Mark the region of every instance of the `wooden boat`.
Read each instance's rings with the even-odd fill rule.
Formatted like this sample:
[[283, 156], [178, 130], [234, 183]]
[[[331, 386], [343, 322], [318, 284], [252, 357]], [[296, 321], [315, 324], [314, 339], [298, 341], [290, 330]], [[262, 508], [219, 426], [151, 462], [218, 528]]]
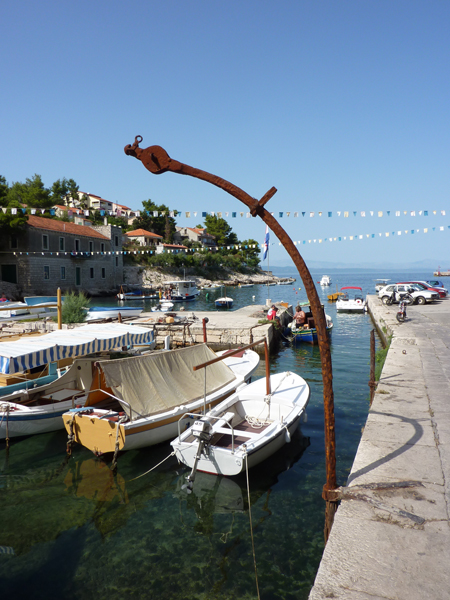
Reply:
[[[364, 313], [366, 310], [366, 301], [362, 295], [362, 288], [357, 286], [348, 286], [341, 288], [342, 295], [341, 295], [336, 302], [336, 308], [337, 312], [345, 312]], [[348, 290], [355, 290], [354, 298], [350, 298]]]
[[[17, 374], [52, 362], [76, 359], [71, 367], [50, 383], [29, 388], [24, 383], [20, 389], [0, 398], [0, 439], [47, 432], [63, 428], [62, 416], [74, 403], [84, 405], [93, 380], [93, 364], [99, 361], [99, 355], [117, 348], [132, 347], [142, 345], [146, 348], [154, 347], [154, 332], [147, 328], [123, 324], [104, 324], [102, 325], [88, 325], [69, 330], [58, 330], [37, 338], [0, 343], [0, 371], [5, 374]], [[96, 355], [91, 358], [80, 358], [88, 355]]]
[[87, 312], [85, 320], [88, 321], [112, 318], [117, 320], [119, 312], [123, 318], [137, 317], [144, 311], [143, 307], [135, 307], [123, 306], [115, 308], [111, 307], [106, 307], [99, 306], [95, 307], [90, 307]]
[[[293, 321], [289, 326], [290, 332], [292, 336], [292, 339], [295, 344], [300, 343], [318, 344], [318, 338], [317, 331], [310, 307], [308, 302], [298, 304], [304, 309], [306, 317], [306, 324], [302, 327], [297, 328], [295, 321]], [[332, 317], [324, 312], [326, 323], [326, 330], [329, 337], [331, 337], [333, 326]], [[323, 304], [321, 309], [324, 309]]]
[[0, 374], [0, 401], [4, 397], [24, 390], [35, 389], [52, 382], [64, 374], [73, 361], [70, 358], [52, 362], [47, 365], [37, 367], [29, 369], [22, 373], [18, 373], [11, 375]]
[[285, 444], [289, 442], [305, 411], [310, 395], [310, 388], [303, 378], [291, 372], [284, 372], [270, 376], [269, 387], [265, 378], [256, 381], [241, 389], [202, 416], [194, 416], [196, 419], [191, 427], [184, 431], [181, 420], [178, 437], [171, 442], [177, 459], [192, 469], [187, 481], [192, 484], [197, 470], [214, 474], [231, 476], [236, 475], [268, 459]]
[[215, 304], [216, 308], [223, 308], [228, 309], [232, 308], [233, 304], [233, 299], [230, 297], [225, 296], [215, 300]]
[[[195, 366], [218, 357], [205, 343], [193, 346], [149, 355], [98, 363], [98, 384], [83, 408], [67, 412], [63, 417], [64, 425], [69, 433], [73, 430], [74, 440], [97, 454], [140, 448], [157, 444], [171, 439], [177, 434], [179, 418], [185, 413], [200, 411], [221, 402], [249, 380], [259, 364], [259, 355], [251, 350], [245, 350], [240, 360], [226, 356], [223, 360], [210, 366], [203, 372], [192, 370]], [[187, 426], [192, 418], [186, 417], [181, 426]]]

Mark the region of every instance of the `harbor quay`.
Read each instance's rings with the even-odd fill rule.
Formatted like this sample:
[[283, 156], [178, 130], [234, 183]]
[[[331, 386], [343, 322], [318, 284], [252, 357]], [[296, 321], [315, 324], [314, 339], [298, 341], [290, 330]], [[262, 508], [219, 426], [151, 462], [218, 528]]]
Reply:
[[444, 600], [450, 598], [450, 392], [450, 298], [428, 305], [407, 306], [407, 320], [401, 324], [396, 321], [397, 305], [384, 306], [376, 296], [368, 296], [368, 310], [381, 336], [392, 340], [346, 486], [342, 488], [341, 500], [310, 596], [310, 600], [328, 599], [345, 600], [387, 599], [392, 600]]
[[[166, 323], [167, 314], [158, 312], [144, 313], [133, 322], [142, 326], [154, 327], [156, 343], [157, 347], [163, 347], [166, 336], [170, 336], [171, 347], [183, 346], [204, 341], [204, 331], [203, 320], [207, 320], [205, 324], [206, 338], [208, 345], [214, 350], [221, 350], [250, 344], [260, 339], [266, 338], [270, 350], [277, 345], [277, 336], [273, 323], [265, 322], [269, 306], [261, 305], [249, 305], [234, 311], [194, 311], [176, 312], [178, 316], [185, 315], [186, 322]], [[278, 313], [282, 327], [286, 326], [292, 319], [292, 306], [274, 303], [279, 309]], [[255, 346], [254, 350], [260, 353], [264, 353], [264, 345]]]

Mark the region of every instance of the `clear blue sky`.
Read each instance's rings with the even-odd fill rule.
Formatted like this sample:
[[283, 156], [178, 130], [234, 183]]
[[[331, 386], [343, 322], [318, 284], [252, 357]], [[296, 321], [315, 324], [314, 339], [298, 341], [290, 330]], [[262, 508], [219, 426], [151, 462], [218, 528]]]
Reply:
[[[48, 188], [57, 178], [74, 178], [82, 190], [139, 210], [146, 198], [181, 211], [246, 211], [243, 204], [207, 183], [173, 174], [151, 175], [138, 161], [124, 154], [123, 147], [142, 134], [143, 146], [162, 145], [173, 158], [221, 176], [259, 199], [273, 185], [279, 190], [266, 208], [292, 214], [279, 220], [294, 241], [364, 235], [364, 240], [314, 243], [299, 246], [304, 259], [338, 261], [356, 265], [363, 261], [388, 262], [434, 258], [444, 267], [450, 266], [450, 133], [449, 129], [450, 83], [450, 3], [439, 0], [316, 1], [288, 0], [281, 2], [261, 0], [221, 2], [212, 0], [108, 1], [17, 0], [3, 4], [0, 27], [2, 78], [0, 90], [1, 137], [0, 172], [10, 184], [40, 174]], [[265, 225], [257, 219], [228, 219], [240, 240], [252, 237], [263, 243]], [[272, 235], [271, 258], [274, 263], [288, 258]], [[178, 218], [178, 225], [195, 226], [202, 218]], [[322, 217], [292, 217], [293, 212], [324, 212]], [[411, 211], [428, 211], [428, 217], [410, 217]], [[337, 217], [337, 211], [349, 211], [350, 218]], [[391, 211], [390, 216], [377, 217], [378, 211]], [[375, 216], [359, 217], [362, 210]], [[403, 233], [418, 228], [419, 234]]]

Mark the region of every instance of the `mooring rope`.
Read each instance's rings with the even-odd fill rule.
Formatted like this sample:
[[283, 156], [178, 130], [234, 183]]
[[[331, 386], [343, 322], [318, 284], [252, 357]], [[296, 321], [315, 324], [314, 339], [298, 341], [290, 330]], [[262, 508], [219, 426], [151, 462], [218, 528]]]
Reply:
[[173, 452], [170, 454], [159, 463], [150, 469], [146, 472], [130, 480], [127, 480], [127, 483], [138, 479], [146, 475], [155, 469], [162, 464], [171, 457], [174, 456], [175, 456], [175, 452]]
[[255, 575], [256, 585], [258, 600], [260, 600], [260, 596], [259, 589], [257, 569], [254, 542], [251, 511], [250, 491], [249, 487], [248, 466], [248, 455], [246, 452], [245, 456], [246, 466], [246, 475], [247, 485], [248, 499], [249, 513], [250, 529], [252, 545], [253, 559], [254, 563]]

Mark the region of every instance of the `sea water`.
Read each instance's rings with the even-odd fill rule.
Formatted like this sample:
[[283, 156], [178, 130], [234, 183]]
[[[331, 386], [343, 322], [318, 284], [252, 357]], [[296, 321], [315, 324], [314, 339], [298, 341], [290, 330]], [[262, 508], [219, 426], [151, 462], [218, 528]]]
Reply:
[[[290, 443], [263, 464], [250, 470], [248, 485], [245, 474], [234, 479], [198, 473], [191, 495], [183, 487], [188, 470], [172, 457], [169, 443], [119, 455], [118, 472], [113, 476], [108, 463], [94, 457], [90, 451], [77, 446], [68, 461], [65, 456], [67, 436], [64, 431], [12, 441], [9, 453], [0, 445], [0, 583], [3, 596], [51, 600], [132, 599], [248, 599], [257, 597], [257, 584], [262, 600], [307, 599], [323, 552], [324, 504], [321, 495], [325, 479], [323, 391], [319, 349], [308, 345], [294, 346], [286, 339], [270, 360], [270, 372], [289, 370], [303, 376], [312, 389], [307, 422], [302, 424]], [[336, 314], [335, 305], [327, 302], [327, 295], [346, 285], [361, 286], [364, 294], [374, 293], [375, 279], [386, 276], [396, 280], [432, 278], [432, 273], [384, 273], [328, 270], [333, 282], [329, 288], [316, 287], [334, 323], [331, 344], [336, 425], [337, 483], [344, 486], [353, 461], [369, 407], [369, 369], [371, 318], [366, 314]], [[292, 286], [259, 286], [227, 289], [227, 294], [234, 298], [234, 309], [247, 304], [265, 304], [266, 299], [294, 304], [306, 298], [299, 276]], [[203, 290], [198, 301], [189, 304], [189, 310], [214, 309], [212, 300]], [[257, 370], [257, 377], [265, 376], [264, 360]], [[312, 273], [317, 282], [323, 273]]]

